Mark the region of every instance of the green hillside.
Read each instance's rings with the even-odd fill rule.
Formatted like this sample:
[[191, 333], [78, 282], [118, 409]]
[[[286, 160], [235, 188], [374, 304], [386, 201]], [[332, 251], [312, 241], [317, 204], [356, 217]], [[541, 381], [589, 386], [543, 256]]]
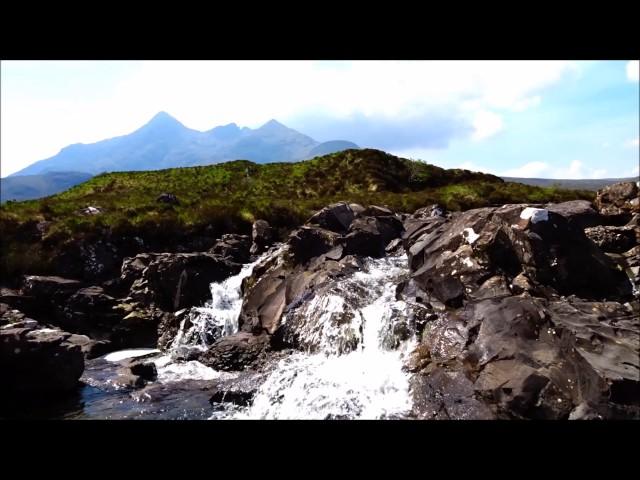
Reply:
[[[259, 164], [241, 160], [207, 166], [139, 172], [120, 172], [99, 175], [64, 192], [42, 199], [20, 202], [8, 202], [0, 207], [3, 255], [2, 269], [5, 274], [16, 274], [51, 256], [61, 244], [79, 236], [99, 236], [108, 232], [115, 235], [164, 236], [187, 235], [207, 227], [218, 235], [230, 232], [249, 232], [251, 223], [258, 218], [266, 219], [282, 232], [301, 223], [314, 211], [332, 202], [346, 200], [366, 204], [386, 205], [407, 213], [436, 201], [453, 210], [503, 203], [559, 201], [578, 198], [592, 198], [593, 192], [563, 190], [508, 183], [495, 176], [461, 170], [445, 170], [435, 166], [396, 157], [378, 150], [348, 150], [302, 162]], [[50, 222], [42, 239], [30, 235], [33, 225], [44, 220]], [[157, 198], [162, 192], [177, 195], [179, 206], [158, 202]], [[89, 206], [99, 207], [103, 213], [85, 216], [81, 210]]]

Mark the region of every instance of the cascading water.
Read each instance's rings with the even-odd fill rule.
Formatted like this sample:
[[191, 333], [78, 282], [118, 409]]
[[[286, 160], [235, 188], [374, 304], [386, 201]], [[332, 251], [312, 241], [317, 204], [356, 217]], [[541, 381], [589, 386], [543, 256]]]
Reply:
[[251, 406], [242, 411], [232, 414], [232, 418], [281, 419], [310, 419], [350, 418], [371, 419], [406, 417], [411, 408], [409, 393], [409, 377], [402, 369], [404, 357], [416, 343], [412, 337], [398, 341], [394, 328], [406, 321], [406, 303], [395, 300], [395, 290], [398, 282], [407, 272], [405, 255], [380, 259], [366, 259], [363, 270], [337, 282], [332, 288], [287, 314], [286, 323], [291, 315], [307, 318], [299, 332], [301, 344], [314, 345], [315, 353], [297, 352], [281, 360], [258, 391]]
[[236, 333], [238, 329], [238, 318], [242, 304], [241, 285], [243, 280], [251, 274], [254, 266], [262, 260], [262, 257], [252, 263], [244, 265], [240, 273], [221, 282], [210, 284], [211, 300], [203, 307], [193, 308], [182, 321], [178, 333], [170, 347], [171, 352], [178, 352], [185, 348], [192, 348], [202, 350], [206, 350], [212, 342], [222, 336]]

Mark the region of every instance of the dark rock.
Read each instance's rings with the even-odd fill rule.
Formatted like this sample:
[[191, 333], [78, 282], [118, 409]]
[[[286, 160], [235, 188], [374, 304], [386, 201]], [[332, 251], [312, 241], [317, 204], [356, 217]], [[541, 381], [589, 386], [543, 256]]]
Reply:
[[335, 232], [342, 233], [346, 232], [354, 219], [355, 215], [349, 204], [342, 202], [325, 207], [316, 213], [305, 222], [309, 225], [315, 225], [321, 228]]
[[217, 381], [212, 389], [212, 394], [210, 400], [210, 404], [221, 403], [230, 403], [241, 406], [246, 406], [250, 404], [256, 393], [259, 387], [265, 378], [263, 374], [250, 371], [246, 371], [239, 374], [239, 376], [231, 379], [221, 380]]
[[370, 217], [359, 217], [352, 222], [344, 239], [345, 253], [349, 254], [376, 257], [381, 257], [385, 255], [385, 247], [394, 239], [400, 237], [403, 228], [400, 220], [393, 216]]
[[257, 255], [261, 254], [265, 251], [275, 242], [276, 238], [275, 232], [266, 220], [256, 220], [252, 227], [252, 243], [250, 250], [251, 255]]
[[23, 287], [22, 291], [24, 295], [35, 297], [41, 302], [45, 302], [51, 304], [61, 305], [64, 301], [79, 289], [82, 285], [81, 281], [54, 276], [36, 276], [30, 275], [23, 278]]
[[68, 298], [65, 304], [63, 312], [59, 319], [59, 324], [70, 331], [88, 335], [92, 337], [106, 339], [112, 331], [114, 326], [122, 320], [122, 315], [113, 310], [118, 303], [113, 297], [106, 295], [101, 287], [93, 286], [80, 289]]
[[228, 371], [233, 371], [244, 370], [248, 368], [256, 368], [264, 359], [265, 353], [268, 351], [270, 343], [268, 335], [264, 335], [256, 336], [246, 332], [240, 332], [236, 334], [223, 337], [212, 345], [209, 350], [200, 357], [199, 361], [208, 366], [217, 370]]
[[251, 243], [250, 239], [247, 235], [229, 234], [224, 234], [209, 251], [210, 253], [224, 257], [235, 263], [247, 263], [250, 258], [250, 253]]
[[445, 217], [447, 213], [445, 208], [438, 204], [434, 204], [429, 206], [420, 208], [414, 212], [411, 216], [411, 218], [418, 219], [422, 219], [434, 217]]
[[555, 293], [562, 295], [574, 294], [597, 299], [610, 295], [624, 296], [630, 294], [630, 287], [622, 272], [578, 229], [570, 226], [563, 216], [541, 209], [526, 209], [524, 205], [507, 205], [500, 208], [484, 208], [467, 211], [451, 218], [432, 217], [422, 220], [409, 219], [405, 223], [404, 245], [413, 277], [423, 290], [447, 305], [459, 307], [465, 299], [477, 297], [476, 292], [486, 279], [497, 275], [506, 277], [507, 283], [523, 272], [534, 287], [549, 294]]
[[564, 217], [570, 226], [580, 229], [594, 227], [601, 224], [603, 220], [598, 212], [595, 210], [590, 202], [586, 200], [574, 200], [555, 204], [551, 204], [546, 207], [548, 211], [558, 214]]
[[640, 206], [638, 194], [638, 185], [634, 182], [621, 182], [606, 187], [598, 191], [596, 195], [595, 204], [601, 215], [606, 218], [607, 224], [622, 225], [629, 221], [634, 213], [640, 213]]
[[[238, 273], [242, 266], [219, 256], [207, 253], [164, 253], [162, 254], [143, 254], [138, 265], [135, 260], [130, 260], [123, 265], [123, 278], [128, 280], [141, 271], [140, 277], [134, 281], [131, 287], [130, 296], [133, 300], [149, 305], [153, 303], [165, 311], [176, 311], [180, 309], [203, 304], [210, 296], [209, 283], [218, 282]], [[146, 268], [142, 269], [142, 265], [148, 261]]]
[[445, 420], [494, 420], [496, 416], [489, 407], [475, 398], [473, 384], [462, 372], [448, 372], [440, 368], [434, 370], [426, 375], [414, 375], [411, 380], [410, 389], [413, 401], [413, 409], [412, 416], [422, 419]]
[[174, 205], [179, 205], [180, 203], [178, 199], [174, 194], [168, 193], [161, 193], [156, 199], [157, 202], [169, 204]]
[[320, 228], [308, 227], [303, 227], [294, 231], [289, 237], [287, 243], [290, 247], [290, 251], [294, 259], [297, 264], [302, 264], [307, 262], [313, 258], [328, 252], [338, 245], [341, 237], [332, 231]]
[[106, 340], [94, 340], [85, 335], [72, 334], [67, 340], [70, 343], [80, 346], [82, 352], [87, 360], [99, 357], [113, 351], [113, 347], [110, 341]]
[[0, 328], [0, 381], [2, 385], [3, 395], [7, 396], [40, 393], [52, 394], [72, 391], [78, 386], [78, 380], [84, 371], [84, 357], [80, 346], [68, 341], [72, 334], [60, 330], [46, 329], [37, 329], [29, 328]]
[[594, 227], [585, 229], [585, 235], [597, 245], [601, 249], [606, 252], [619, 253], [624, 252], [637, 245], [637, 236], [640, 235], [640, 228], [635, 227], [598, 226]]

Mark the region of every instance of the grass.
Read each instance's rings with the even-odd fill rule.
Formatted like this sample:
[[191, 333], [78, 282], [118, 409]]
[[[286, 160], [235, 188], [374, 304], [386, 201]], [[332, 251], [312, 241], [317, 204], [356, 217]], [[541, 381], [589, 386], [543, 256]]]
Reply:
[[[359, 203], [385, 205], [400, 211], [410, 212], [436, 201], [451, 210], [474, 208], [493, 204], [555, 202], [579, 198], [593, 199], [593, 192], [544, 188], [505, 182], [494, 176], [457, 169], [447, 170], [424, 163], [407, 160], [376, 150], [364, 149], [344, 151], [302, 162], [259, 164], [241, 160], [206, 166], [139, 172], [122, 172], [102, 174], [59, 194], [42, 199], [19, 202], [8, 202], [0, 207], [0, 218], [2, 257], [0, 275], [13, 277], [25, 273], [46, 273], [56, 269], [54, 260], [64, 245], [79, 239], [90, 241], [106, 237], [138, 237], [155, 240], [159, 246], [165, 238], [168, 248], [190, 235], [202, 234], [204, 230], [216, 237], [229, 232], [249, 233], [253, 220], [261, 218], [267, 220], [283, 234], [289, 229], [302, 223], [316, 210], [332, 202], [345, 200]], [[180, 205], [159, 204], [155, 199], [163, 192], [176, 194]], [[103, 212], [98, 215], [83, 215], [79, 212], [89, 205], [100, 207]], [[45, 236], [39, 235], [35, 226], [42, 221], [50, 222]]]

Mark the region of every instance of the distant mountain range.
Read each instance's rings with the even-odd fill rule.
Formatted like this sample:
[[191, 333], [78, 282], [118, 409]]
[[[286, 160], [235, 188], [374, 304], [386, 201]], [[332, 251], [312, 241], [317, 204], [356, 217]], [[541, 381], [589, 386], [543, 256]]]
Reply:
[[617, 178], [593, 179], [556, 179], [534, 178], [502, 177], [505, 181], [521, 183], [534, 186], [547, 187], [555, 186], [568, 189], [598, 190], [608, 185], [621, 182], [637, 182], [639, 177]]
[[241, 128], [233, 123], [202, 132], [188, 128], [165, 112], [159, 112], [147, 124], [130, 134], [90, 144], [73, 144], [62, 149], [57, 155], [34, 163], [10, 176], [34, 175], [62, 171], [86, 172], [94, 175], [105, 172], [151, 170], [213, 164], [231, 160], [244, 159], [259, 163], [299, 161], [332, 152], [359, 147], [351, 142], [338, 140], [321, 143], [274, 120], [269, 121], [257, 129]]
[[6, 178], [0, 179], [0, 202], [4, 202], [8, 200], [24, 200], [35, 199], [55, 194], [63, 191], [75, 185], [93, 178], [91, 174], [83, 172], [51, 172], [39, 175], [10, 176]]

